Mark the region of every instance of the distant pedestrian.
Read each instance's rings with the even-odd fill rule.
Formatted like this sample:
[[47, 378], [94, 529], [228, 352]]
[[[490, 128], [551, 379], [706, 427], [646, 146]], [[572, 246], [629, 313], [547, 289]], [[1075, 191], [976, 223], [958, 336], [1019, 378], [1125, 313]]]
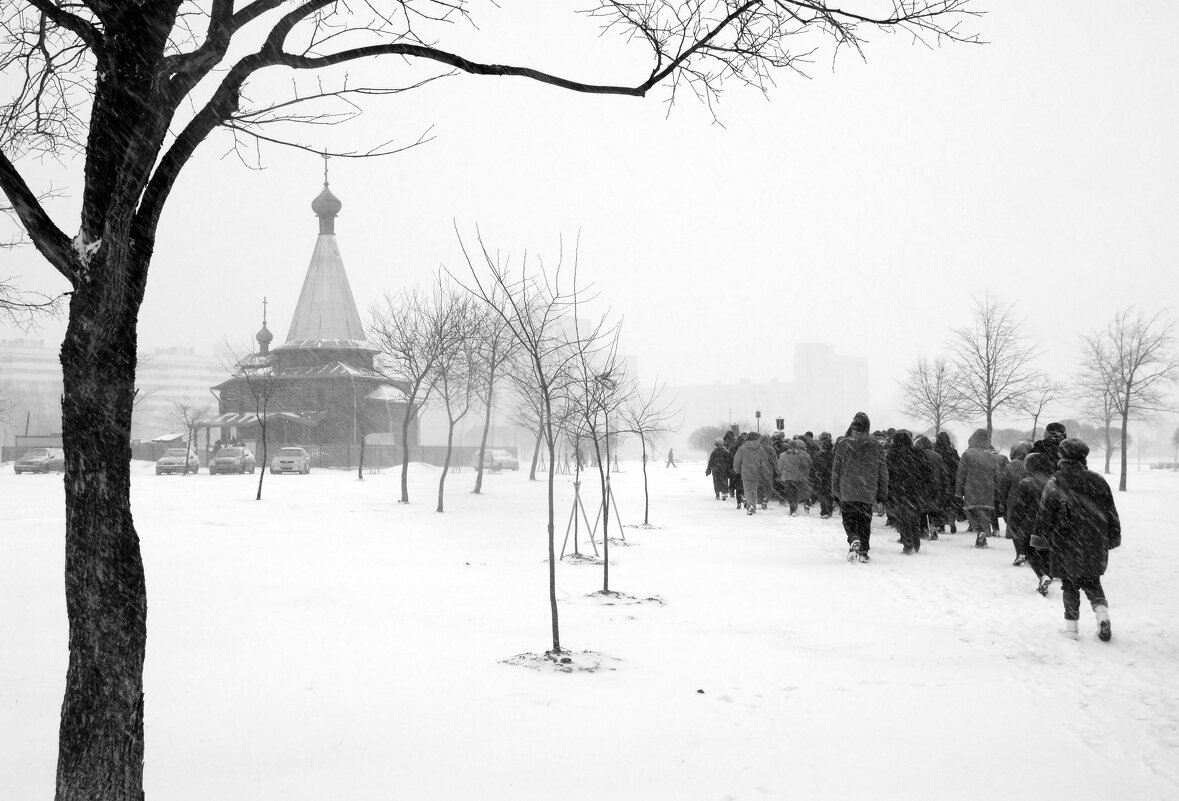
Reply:
[[1109, 641], [1112, 635], [1107, 600], [1100, 579], [1107, 569], [1109, 551], [1121, 546], [1120, 520], [1108, 484], [1102, 476], [1087, 469], [1088, 446], [1082, 440], [1068, 439], [1059, 444], [1060, 465], [1045, 487], [1033, 533], [1047, 541], [1052, 574], [1060, 578], [1062, 587], [1066, 636], [1078, 637], [1080, 591], [1085, 593], [1095, 613], [1099, 629], [1099, 640]]
[[668, 456], [667, 463], [664, 468], [678, 467], [675, 462], [674, 457], [674, 453], [673, 449], [669, 448], [668, 451]]

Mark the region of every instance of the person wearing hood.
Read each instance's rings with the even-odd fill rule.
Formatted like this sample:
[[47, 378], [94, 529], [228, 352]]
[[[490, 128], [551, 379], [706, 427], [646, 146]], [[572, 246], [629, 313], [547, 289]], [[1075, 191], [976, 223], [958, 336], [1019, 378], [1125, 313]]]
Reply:
[[831, 518], [833, 511], [833, 501], [831, 479], [834, 446], [830, 432], [824, 432], [819, 435], [818, 442], [818, 450], [812, 459], [811, 477], [812, 487], [817, 494], [820, 508], [820, 519]]
[[[730, 470], [730, 484], [731, 494], [735, 501], [738, 510], [744, 507], [744, 494], [743, 483], [739, 472], [734, 467]], [[744, 443], [744, 436], [733, 431], [726, 433], [725, 439], [727, 450], [734, 461], [737, 451]]]
[[1046, 597], [1052, 580], [1045, 540], [1038, 537], [1033, 545], [1031, 533], [1033, 529], [1044, 489], [1053, 472], [1050, 458], [1045, 453], [1030, 453], [1022, 460], [1027, 475], [1017, 483], [1008, 497], [1007, 516], [1009, 531], [1013, 532], [1015, 542], [1023, 544], [1027, 563], [1031, 566], [1037, 578], [1037, 592]]
[[1038, 453], [1043, 453], [1049, 457], [1055, 470], [1060, 460], [1059, 445], [1068, 438], [1066, 428], [1061, 422], [1052, 422], [1045, 427], [1043, 439], [1036, 441], [1032, 447], [1031, 452]]
[[734, 473], [740, 475], [744, 489], [746, 509], [749, 515], [755, 514], [759, 495], [765, 495], [765, 488], [773, 478], [773, 469], [758, 435], [750, 431], [745, 441], [737, 451], [734, 461]]
[[1061, 579], [1066, 628], [1064, 633], [1074, 639], [1079, 635], [1080, 592], [1085, 593], [1096, 615], [1100, 640], [1109, 641], [1112, 635], [1107, 601], [1100, 579], [1107, 569], [1109, 551], [1121, 545], [1120, 521], [1109, 486], [1103, 477], [1087, 468], [1088, 447], [1082, 440], [1066, 439], [1059, 446], [1060, 462], [1053, 476], [1046, 484], [1036, 517], [1033, 534], [1047, 542], [1051, 574]]
[[996, 496], [996, 512], [1007, 520], [1007, 537], [1012, 539], [1015, 551], [1014, 566], [1021, 566], [1027, 559], [1027, 536], [1019, 531], [1019, 527], [1013, 523], [1009, 512], [1010, 504], [1016, 488], [1021, 480], [1026, 477], [1025, 458], [1031, 452], [1032, 442], [1023, 441], [1013, 446], [1010, 452], [1010, 460], [1000, 473]]
[[950, 534], [957, 533], [957, 520], [965, 520], [965, 512], [955, 491], [956, 476], [960, 462], [960, 458], [949, 433], [945, 431], [937, 432], [934, 449], [942, 459], [943, 467], [942, 526], [948, 525]]
[[864, 412], [858, 412], [853, 418], [848, 434], [836, 444], [833, 455], [831, 479], [832, 496], [839, 502], [845, 531], [849, 545], [848, 560], [852, 561], [869, 562], [871, 524], [874, 504], [887, 499], [889, 477], [882, 446], [869, 434], [870, 428], [869, 418]]
[[919, 526], [920, 535], [934, 541], [938, 539], [941, 522], [942, 499], [944, 494], [944, 467], [942, 458], [933, 448], [932, 442], [928, 436], [922, 435], [915, 440], [914, 446], [926, 460], [928, 465], [928, 481], [923, 487], [921, 502], [921, 512]]
[[987, 537], [990, 536], [997, 480], [997, 465], [994, 456], [988, 448], [989, 438], [986, 429], [978, 429], [969, 437], [968, 448], [960, 459], [956, 479], [956, 494], [963, 499], [963, 505], [976, 533], [975, 548], [987, 548]]
[[717, 438], [714, 442], [714, 448], [710, 455], [705, 474], [707, 476], [711, 475], [713, 479], [714, 492], [717, 500], [727, 500], [729, 489], [729, 479], [733, 464], [733, 458], [725, 447], [723, 438]]
[[904, 555], [916, 554], [920, 548], [920, 519], [923, 503], [930, 480], [930, 464], [923, 454], [913, 446], [911, 432], [901, 429], [893, 432], [886, 458], [888, 477], [889, 506], [895, 527], [900, 535]]
[[779, 477], [783, 490], [784, 500], [788, 503], [790, 516], [795, 516], [799, 505], [810, 497], [808, 483], [811, 467], [811, 460], [804, 443], [798, 439], [786, 441], [786, 449], [778, 458], [777, 464]]

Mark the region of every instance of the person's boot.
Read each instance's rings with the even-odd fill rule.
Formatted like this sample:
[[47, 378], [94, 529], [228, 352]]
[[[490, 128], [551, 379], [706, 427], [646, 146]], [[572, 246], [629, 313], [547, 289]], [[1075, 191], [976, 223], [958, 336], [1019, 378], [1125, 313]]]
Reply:
[[1079, 639], [1079, 628], [1078, 621], [1074, 620], [1065, 620], [1065, 627], [1061, 633], [1068, 638], [1075, 640]]
[[867, 550], [861, 549], [858, 554], [858, 561], [861, 563], [866, 563], [870, 562], [870, 558], [869, 554]]
[[1110, 641], [1112, 636], [1110, 620], [1107, 606], [1101, 605], [1094, 608], [1099, 626], [1098, 636], [1101, 641], [1106, 642]]
[[847, 559], [849, 563], [854, 563], [858, 561], [860, 545], [859, 540], [853, 540], [849, 545]]
[[756, 511], [755, 505], [749, 504], [747, 510], [747, 515], [754, 515]]
[[1049, 576], [1045, 575], [1040, 578], [1036, 592], [1047, 598], [1049, 586], [1051, 585], [1053, 579]]
[[980, 549], [983, 548], [987, 548], [988, 546], [986, 533], [979, 531], [976, 535], [975, 547]]

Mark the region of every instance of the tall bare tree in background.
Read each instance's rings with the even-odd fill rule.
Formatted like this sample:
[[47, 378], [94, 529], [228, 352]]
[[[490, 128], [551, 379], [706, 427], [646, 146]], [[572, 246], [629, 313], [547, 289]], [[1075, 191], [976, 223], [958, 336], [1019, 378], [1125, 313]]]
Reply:
[[663, 433], [679, 431], [679, 423], [674, 420], [678, 415], [674, 400], [665, 400], [663, 395], [667, 386], [657, 379], [648, 393], [644, 394], [639, 390], [632, 393], [622, 411], [622, 430], [639, 438], [641, 449], [644, 497], [643, 526], [649, 526], [650, 499], [648, 477], [648, 447], [656, 437]]
[[988, 295], [981, 299], [976, 299], [971, 324], [954, 330], [950, 346], [954, 354], [953, 366], [963, 405], [963, 414], [983, 418], [989, 438], [993, 428], [993, 417], [1001, 411], [1017, 412], [1043, 379], [1034, 369], [1032, 364], [1038, 350], [1026, 341], [1021, 322], [1015, 318], [1013, 308]]
[[1130, 419], [1145, 419], [1156, 413], [1174, 409], [1175, 403], [1170, 393], [1179, 377], [1179, 357], [1176, 353], [1175, 323], [1166, 312], [1159, 312], [1149, 318], [1139, 309], [1130, 307], [1119, 312], [1103, 331], [1083, 337], [1088, 374], [1103, 387], [1122, 422], [1119, 491], [1127, 491], [1128, 463], [1128, 424]]
[[443, 337], [442, 350], [436, 366], [434, 384], [439, 403], [445, 412], [447, 420], [447, 441], [443, 467], [439, 478], [437, 512], [444, 513], [444, 494], [446, 479], [451, 467], [455, 427], [466, 417], [478, 400], [485, 366], [481, 364], [478, 340], [480, 329], [479, 315], [483, 312], [465, 290], [461, 294], [447, 287], [444, 303], [454, 305], [453, 310], [443, 310], [443, 314], [451, 314], [455, 336]]
[[1032, 440], [1036, 440], [1039, 421], [1047, 409], [1065, 397], [1067, 393], [1066, 387], [1044, 376], [1024, 398], [1019, 405], [1021, 410], [1032, 419], [1033, 425], [1031, 436]]
[[[485, 414], [477, 459], [476, 480], [473, 490], [474, 494], [481, 494], [485, 462], [484, 458], [496, 399], [496, 389], [502, 382], [506, 368], [510, 367], [518, 346], [503, 318], [485, 306], [475, 318], [475, 323], [467, 339], [468, 344], [475, 348], [478, 362], [481, 366], [482, 400]], [[502, 298], [493, 297], [489, 306], [501, 304]], [[529, 431], [537, 431], [539, 427], [529, 427]], [[535, 474], [535, 457], [532, 478]]]
[[930, 423], [936, 436], [948, 422], [962, 422], [966, 414], [967, 404], [961, 392], [960, 379], [946, 358], [940, 356], [931, 362], [923, 355], [908, 371], [905, 379], [900, 384], [902, 395], [901, 411], [913, 419]]
[[464, 336], [461, 326], [463, 307], [455, 291], [446, 286], [440, 276], [432, 285], [428, 295], [416, 288], [404, 290], [395, 297], [387, 296], [382, 303], [373, 307], [369, 336], [380, 352], [380, 362], [383, 369], [406, 385], [406, 414], [402, 421], [402, 464], [399, 503], [409, 503], [408, 476], [410, 457], [410, 425], [429, 400], [437, 381], [439, 363]]
[[[70, 284], [69, 318], [62, 348], [66, 526], [65, 567], [70, 650], [60, 728], [57, 799], [141, 799], [144, 750], [142, 675], [146, 644], [146, 586], [139, 544], [130, 509], [130, 435], [138, 319], [160, 221], [178, 177], [199, 146], [219, 128], [228, 130], [243, 157], [251, 143], [275, 142], [320, 150], [301, 139], [299, 130], [325, 132], [324, 122], [343, 122], [356, 115], [365, 97], [420, 85], [444, 70], [486, 76], [513, 76], [568, 91], [641, 97], [663, 85], [672, 97], [684, 87], [711, 104], [729, 80], [767, 90], [779, 69], [802, 69], [823, 41], [860, 52], [864, 31], [895, 30], [927, 43], [976, 40], [958, 26], [973, 12], [965, 0], [897, 0], [881, 9], [865, 0], [850, 11], [807, 0], [653, 0], [600, 2], [589, 15], [647, 62], [633, 82], [620, 85], [572, 80], [511, 62], [511, 51], [492, 64], [473, 61], [447, 48], [454, 25], [472, 14], [464, 0], [411, 0], [346, 3], [333, 0], [166, 0], [61, 2], [57, 0], [9, 0], [0, 18], [0, 185], [33, 245]], [[76, 169], [81, 201], [79, 219], [62, 230], [17, 166], [42, 157], [57, 159]], [[360, 60], [379, 61], [403, 81], [364, 86], [349, 85], [341, 70]], [[296, 75], [290, 95], [276, 97], [252, 79], [277, 68]], [[396, 146], [376, 146], [349, 155], [393, 152]], [[591, 53], [590, 76], [608, 72]], [[485, 41], [478, 51], [494, 52], [496, 43]]]
[[189, 472], [189, 458], [195, 451], [199, 428], [198, 424], [211, 416], [211, 407], [207, 404], [198, 405], [185, 401], [173, 400], [173, 418], [184, 427], [188, 444], [184, 472], [185, 477]]

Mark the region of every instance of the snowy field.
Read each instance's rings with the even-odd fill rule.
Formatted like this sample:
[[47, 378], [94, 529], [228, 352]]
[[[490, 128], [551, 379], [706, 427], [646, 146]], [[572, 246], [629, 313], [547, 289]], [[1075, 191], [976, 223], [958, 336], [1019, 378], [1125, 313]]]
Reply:
[[[1030, 569], [1013, 567], [1009, 540], [976, 552], [971, 535], [948, 536], [905, 558], [893, 532], [875, 523], [872, 565], [848, 565], [841, 522], [771, 511], [751, 518], [714, 499], [701, 462], [652, 468], [652, 529], [641, 529], [641, 474], [627, 463], [615, 483], [627, 545], [612, 547], [611, 586], [635, 598], [611, 602], [599, 596], [601, 565], [563, 562], [558, 569], [562, 643], [588, 671], [539, 670], [503, 661], [550, 646], [543, 482], [529, 483], [525, 472], [486, 476], [484, 496], [470, 495], [471, 470], [450, 476], [447, 514], [434, 513], [437, 468], [413, 466], [410, 506], [395, 504], [398, 475], [317, 471], [309, 476], [266, 476], [263, 502], [252, 501], [257, 476], [156, 477], [150, 464], [136, 464], [132, 496], [147, 569], [149, 644], [146, 670], [147, 798], [156, 801], [464, 799], [1102, 799], [1179, 799], [1179, 595], [1175, 551], [1179, 474], [1132, 472], [1130, 494], [1117, 494], [1126, 545], [1113, 553], [1107, 578], [1114, 642], [1097, 642], [1092, 614], [1083, 604], [1080, 642], [1063, 638], [1059, 588], [1040, 598]], [[19, 801], [52, 797], [58, 717], [68, 656], [63, 581], [62, 483], [59, 476], [17, 476], [4, 464], [0, 482], [0, 797]], [[571, 505], [570, 477], [559, 476], [558, 549]]]

